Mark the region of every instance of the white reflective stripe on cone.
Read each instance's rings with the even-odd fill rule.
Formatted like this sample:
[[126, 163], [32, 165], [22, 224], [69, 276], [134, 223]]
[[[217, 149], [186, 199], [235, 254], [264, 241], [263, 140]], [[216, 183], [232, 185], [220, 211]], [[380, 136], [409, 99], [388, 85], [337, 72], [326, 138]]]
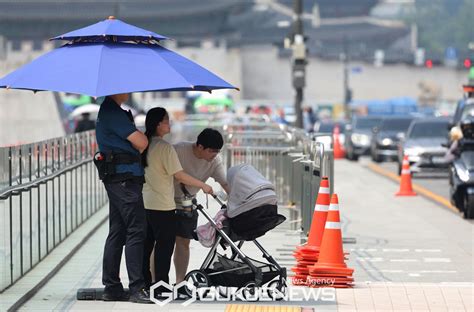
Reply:
[[338, 211], [339, 209], [338, 204], [330, 204], [329, 209], [331, 211]]
[[329, 194], [329, 188], [324, 187], [320, 187], [319, 190], [318, 194], [319, 193], [324, 194]]
[[403, 169], [401, 173], [404, 174], [410, 174], [410, 170], [408, 169], [404, 169], [404, 171]]
[[315, 207], [315, 211], [328, 211], [329, 206], [328, 205], [324, 205], [316, 204]]
[[341, 229], [341, 227], [340, 222], [335, 222], [327, 221], [325, 225], [325, 228], [328, 229]]

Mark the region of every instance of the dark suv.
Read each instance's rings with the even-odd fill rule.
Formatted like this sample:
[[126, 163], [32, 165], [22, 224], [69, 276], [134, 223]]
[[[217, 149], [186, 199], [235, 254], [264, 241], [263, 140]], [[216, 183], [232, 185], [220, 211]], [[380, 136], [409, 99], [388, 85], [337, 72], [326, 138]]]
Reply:
[[371, 157], [373, 161], [380, 162], [387, 159], [392, 160], [397, 160], [398, 146], [401, 139], [406, 132], [414, 117], [385, 117], [382, 121], [379, 127], [374, 127], [374, 131], [371, 143]]
[[376, 116], [354, 116], [352, 120], [351, 124], [347, 125], [346, 128], [345, 142], [346, 156], [349, 160], [358, 160], [359, 156], [364, 155], [368, 155], [370, 150], [370, 145], [372, 134], [373, 128], [378, 126], [382, 120], [382, 117]]

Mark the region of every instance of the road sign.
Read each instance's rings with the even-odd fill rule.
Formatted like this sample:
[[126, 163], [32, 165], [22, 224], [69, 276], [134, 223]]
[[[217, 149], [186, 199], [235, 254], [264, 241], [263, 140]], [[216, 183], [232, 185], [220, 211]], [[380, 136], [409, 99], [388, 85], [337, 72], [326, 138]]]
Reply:
[[457, 58], [457, 52], [455, 48], [453, 47], [448, 47], [445, 52], [445, 59], [450, 60], [456, 60]]

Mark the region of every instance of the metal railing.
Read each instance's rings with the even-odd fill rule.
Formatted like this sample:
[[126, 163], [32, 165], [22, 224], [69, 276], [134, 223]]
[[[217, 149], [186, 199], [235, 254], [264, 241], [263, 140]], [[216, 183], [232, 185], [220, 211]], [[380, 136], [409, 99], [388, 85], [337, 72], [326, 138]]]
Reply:
[[[294, 230], [298, 228], [297, 223], [301, 224], [300, 228], [307, 234], [310, 228], [312, 216], [319, 189], [320, 181], [322, 176], [329, 176], [330, 190], [332, 194], [334, 187], [334, 161], [332, 147], [332, 134], [325, 134], [309, 135], [301, 129], [293, 128], [271, 123], [261, 123], [260, 125], [252, 124], [233, 124], [224, 126], [223, 130], [225, 134], [226, 143], [224, 149], [224, 161], [227, 168], [240, 163], [247, 163], [253, 166], [275, 185], [280, 204], [293, 208], [290, 216]], [[321, 141], [327, 142], [324, 145]]]
[[[92, 159], [97, 148], [94, 131], [90, 131], [59, 138], [18, 146], [0, 148], [0, 250], [0, 292], [9, 287], [41, 261], [63, 240], [107, 202], [106, 192], [97, 175]], [[334, 163], [331, 145], [323, 144], [317, 141], [322, 138], [332, 143], [331, 135], [309, 135], [302, 130], [269, 122], [254, 122], [224, 123], [220, 120], [215, 121], [205, 120], [190, 125], [186, 132], [192, 141], [204, 127], [220, 127], [225, 135], [226, 143], [223, 150], [223, 159], [227, 167], [243, 162], [251, 164], [275, 185], [280, 204], [290, 207], [290, 218], [294, 229], [301, 228], [304, 233], [308, 233], [321, 177], [328, 176], [330, 180], [330, 193], [334, 190]]]
[[96, 150], [95, 134], [93, 130], [63, 137], [25, 145], [0, 148], [0, 227], [0, 292], [14, 283], [42, 260], [63, 240], [107, 202], [105, 190], [98, 177], [91, 158]]

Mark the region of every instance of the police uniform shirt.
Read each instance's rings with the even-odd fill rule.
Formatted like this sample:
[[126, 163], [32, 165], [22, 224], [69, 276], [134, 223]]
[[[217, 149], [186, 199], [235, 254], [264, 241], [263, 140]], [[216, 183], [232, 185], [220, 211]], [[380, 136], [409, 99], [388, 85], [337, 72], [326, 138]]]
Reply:
[[[127, 153], [139, 156], [140, 155], [139, 151], [135, 149], [127, 138], [131, 134], [137, 130], [132, 117], [128, 115], [129, 113], [122, 109], [120, 107], [112, 98], [106, 97], [100, 108], [97, 119], [96, 126], [96, 136], [98, 145], [100, 151], [107, 154], [112, 152], [117, 153]], [[132, 173], [133, 176], [144, 176], [144, 171], [142, 165], [138, 162], [130, 164], [120, 164], [116, 165], [116, 173]]]

